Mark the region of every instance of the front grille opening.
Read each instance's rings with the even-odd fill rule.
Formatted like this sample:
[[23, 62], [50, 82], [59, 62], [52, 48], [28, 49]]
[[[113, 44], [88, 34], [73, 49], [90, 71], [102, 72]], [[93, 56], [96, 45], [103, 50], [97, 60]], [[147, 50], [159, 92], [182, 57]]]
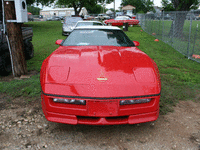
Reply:
[[120, 121], [118, 122], [123, 121], [127, 121], [128, 120], [128, 116], [118, 116], [116, 117], [106, 117], [105, 119], [110, 122], [113, 121]]
[[80, 121], [99, 121], [100, 117], [95, 117], [81, 116], [77, 116], [77, 119]]

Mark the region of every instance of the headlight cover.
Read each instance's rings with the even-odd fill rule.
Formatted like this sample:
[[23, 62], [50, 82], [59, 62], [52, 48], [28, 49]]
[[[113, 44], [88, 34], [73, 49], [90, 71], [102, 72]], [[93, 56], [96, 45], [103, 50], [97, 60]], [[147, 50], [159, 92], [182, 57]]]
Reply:
[[84, 100], [68, 99], [56, 98], [53, 98], [53, 102], [58, 103], [64, 103], [73, 104], [82, 105], [86, 105], [86, 101]]
[[120, 101], [120, 105], [127, 105], [134, 104], [147, 103], [151, 101], [151, 98], [147, 98], [149, 99], [141, 99], [127, 100], [122, 100]]

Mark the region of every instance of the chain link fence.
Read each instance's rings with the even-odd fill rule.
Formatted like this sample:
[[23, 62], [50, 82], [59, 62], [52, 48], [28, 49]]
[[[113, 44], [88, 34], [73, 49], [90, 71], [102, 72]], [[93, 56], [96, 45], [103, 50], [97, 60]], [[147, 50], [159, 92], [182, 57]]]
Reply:
[[190, 11], [191, 12], [185, 11], [180, 11], [166, 12], [162, 11], [164, 12], [159, 13], [137, 14], [137, 18], [140, 22], [140, 24], [144, 31], [158, 39], [163, 41], [171, 46], [176, 50], [184, 55], [190, 59], [194, 60], [200, 63], [200, 37], [199, 24], [200, 26], [199, 14], [195, 14], [194, 12]]

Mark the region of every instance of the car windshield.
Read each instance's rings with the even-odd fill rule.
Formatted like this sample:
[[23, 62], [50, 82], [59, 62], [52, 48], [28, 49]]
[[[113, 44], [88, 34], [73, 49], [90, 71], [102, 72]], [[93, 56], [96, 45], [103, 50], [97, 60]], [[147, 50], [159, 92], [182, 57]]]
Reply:
[[65, 23], [75, 23], [82, 20], [82, 18], [78, 17], [66, 17], [65, 19]]
[[135, 46], [134, 44], [126, 35], [122, 30], [117, 30], [99, 29], [76, 29], [78, 30], [74, 30], [66, 39], [63, 43], [62, 45], [65, 46], [86, 46], [90, 45], [101, 46], [121, 46], [130, 47]]
[[76, 27], [83, 26], [89, 26], [98, 25], [102, 26], [102, 23], [98, 22], [78, 22]]
[[129, 17], [124, 17], [126, 16], [121, 17], [123, 16], [119, 16], [114, 19], [116, 20], [129, 20]]

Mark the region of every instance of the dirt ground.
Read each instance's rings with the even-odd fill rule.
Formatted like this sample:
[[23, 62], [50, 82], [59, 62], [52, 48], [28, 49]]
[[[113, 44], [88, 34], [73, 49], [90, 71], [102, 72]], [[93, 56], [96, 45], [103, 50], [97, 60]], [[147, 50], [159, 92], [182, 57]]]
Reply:
[[174, 112], [166, 115], [160, 115], [157, 121], [153, 123], [145, 123], [133, 125], [100, 126], [76, 125], [71, 125], [48, 122], [45, 118], [42, 111], [39, 98], [34, 102], [27, 103], [23, 97], [13, 99], [7, 95], [0, 95], [0, 150], [6, 150], [29, 149], [33, 150], [40, 149], [56, 150], [72, 149], [83, 150], [81, 149], [96, 150], [200, 150], [200, 103], [189, 101], [180, 101], [174, 109]]

